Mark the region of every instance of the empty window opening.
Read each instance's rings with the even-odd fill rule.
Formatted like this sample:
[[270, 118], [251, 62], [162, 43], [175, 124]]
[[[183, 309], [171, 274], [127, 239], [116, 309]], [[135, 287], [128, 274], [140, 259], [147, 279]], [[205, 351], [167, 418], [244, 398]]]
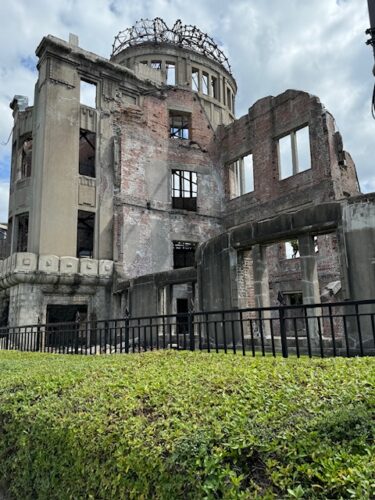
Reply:
[[78, 210], [77, 231], [77, 257], [82, 257], [93, 258], [94, 242], [94, 234], [95, 218], [95, 214], [91, 212], [84, 211]]
[[173, 241], [173, 265], [174, 269], [182, 268], [187, 267], [193, 267], [195, 264], [195, 257], [196, 243], [179, 241]]
[[175, 85], [176, 83], [176, 72], [175, 63], [169, 62], [167, 62], [166, 65], [166, 81], [167, 85]]
[[310, 146], [309, 135], [309, 126], [304, 127], [292, 132], [286, 136], [279, 139], [278, 141], [279, 171], [280, 179], [284, 179], [293, 175], [311, 168]]
[[227, 90], [227, 100], [226, 98], [227, 105], [230, 110], [232, 110], [232, 106], [231, 91], [228, 87]]
[[96, 141], [96, 134], [92, 132], [86, 130], [80, 129], [79, 148], [79, 174], [91, 177], [95, 177], [95, 163]]
[[176, 310], [177, 314], [176, 321], [176, 327], [177, 332], [176, 333], [180, 335], [185, 334], [185, 336], [188, 331], [188, 322], [189, 304], [189, 300], [186, 298], [176, 298]]
[[191, 83], [193, 92], [194, 91], [199, 91], [199, 70], [195, 68], [192, 68], [192, 81]]
[[172, 208], [183, 209], [193, 211], [197, 211], [197, 174], [194, 172], [179, 170], [172, 170]]
[[21, 144], [17, 172], [17, 180], [23, 179], [31, 176], [32, 160], [32, 151], [33, 141], [30, 135], [29, 137], [25, 138], [21, 140]]
[[208, 95], [209, 93], [209, 76], [207, 73], [203, 72], [202, 75], [202, 92], [204, 95]]
[[234, 162], [234, 163], [230, 165], [229, 170], [230, 197], [233, 198], [240, 196], [253, 191], [254, 189], [253, 161], [253, 154], [249, 154]]
[[211, 95], [216, 99], [218, 99], [218, 81], [216, 77], [212, 76], [211, 77]]
[[17, 239], [16, 244], [16, 252], [28, 252], [28, 243], [29, 221], [29, 213], [25, 213], [16, 216]]
[[190, 139], [190, 125], [191, 117], [189, 113], [173, 112], [171, 111], [169, 115], [170, 127], [170, 138], [186, 139]]
[[156, 61], [151, 61], [151, 68], [157, 70], [161, 70], [162, 66], [162, 62], [160, 61], [158, 61], [154, 60]]
[[96, 108], [96, 93], [97, 91], [96, 84], [85, 80], [81, 79], [80, 84], [80, 104], [93, 108]]
[[[48, 304], [46, 312], [46, 321], [48, 325], [45, 334], [45, 345], [48, 347], [54, 347], [60, 350], [63, 347], [82, 345], [86, 345], [87, 339], [87, 331], [86, 326], [81, 323], [87, 321], [87, 305], [54, 305]], [[76, 323], [77, 327], [76, 329], [74, 325], [65, 325], [62, 323]]]
[[47, 304], [47, 323], [58, 323], [67, 322], [86, 321], [87, 317], [87, 305], [61, 305]]
[[235, 98], [233, 92], [232, 94], [232, 112], [234, 115], [235, 111]]
[[299, 244], [297, 239], [293, 239], [295, 240], [286, 241], [285, 244], [285, 255], [286, 259], [290, 259], [299, 258], [300, 256], [299, 248]]

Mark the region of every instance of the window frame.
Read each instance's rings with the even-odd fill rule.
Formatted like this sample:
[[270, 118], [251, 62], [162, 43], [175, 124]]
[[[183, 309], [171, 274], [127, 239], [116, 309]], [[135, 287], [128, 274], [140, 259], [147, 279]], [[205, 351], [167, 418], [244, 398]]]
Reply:
[[[187, 112], [180, 111], [174, 110], [169, 110], [169, 137], [173, 139], [178, 139], [182, 140], [187, 141], [191, 140], [191, 113]], [[178, 119], [181, 119], [181, 126], [178, 126]]]
[[[172, 186], [172, 208], [197, 212], [198, 180], [198, 176], [197, 172], [179, 169], [172, 169], [172, 178], [171, 182]], [[186, 189], [185, 181], [190, 187]]]
[[[173, 269], [180, 269], [188, 267], [194, 267], [195, 261], [195, 254], [198, 243], [197, 242], [189, 241], [173, 240]], [[182, 260], [184, 265], [176, 265], [178, 260]]]
[[[292, 177], [298, 174], [312, 169], [311, 147], [310, 134], [310, 127], [308, 122], [302, 125], [277, 138], [277, 151], [278, 165], [279, 181], [284, 180]], [[298, 146], [297, 136], [298, 132], [306, 128], [307, 128], [308, 138], [309, 157], [310, 161], [309, 167], [307, 168], [300, 169], [299, 159], [298, 152], [299, 147]], [[286, 138], [290, 137], [291, 158], [292, 162], [292, 173], [287, 175], [283, 175], [282, 160], [281, 162], [280, 141]], [[285, 165], [284, 167], [284, 174], [285, 172]]]

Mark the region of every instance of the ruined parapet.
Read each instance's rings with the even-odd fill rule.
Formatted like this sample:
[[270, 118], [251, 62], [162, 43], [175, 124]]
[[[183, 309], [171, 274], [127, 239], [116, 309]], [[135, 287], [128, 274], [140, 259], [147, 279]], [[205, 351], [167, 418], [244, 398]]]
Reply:
[[233, 120], [235, 112], [235, 98], [237, 90], [237, 86], [232, 74], [228, 59], [211, 37], [199, 30], [196, 26], [183, 25], [179, 19], [172, 28], [168, 27], [162, 19], [156, 18], [152, 20], [141, 20], [132, 27], [120, 32], [115, 38], [111, 57], [111, 61], [127, 67], [134, 71], [138, 76], [157, 83], [161, 82], [168, 86], [174, 86], [195, 92], [200, 99], [204, 108], [214, 127], [221, 123], [228, 123]]

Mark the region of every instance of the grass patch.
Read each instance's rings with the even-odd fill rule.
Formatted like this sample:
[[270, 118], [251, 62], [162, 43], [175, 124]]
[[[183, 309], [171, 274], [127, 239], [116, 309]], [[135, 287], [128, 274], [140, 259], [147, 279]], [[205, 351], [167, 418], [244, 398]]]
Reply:
[[216, 354], [164, 352], [136, 355], [81, 357], [29, 353], [1, 352], [0, 357], [0, 472], [14, 498], [46, 498], [50, 499], [175, 498], [370, 498], [375, 496], [374, 403], [375, 360], [370, 358], [310, 360], [258, 358]]

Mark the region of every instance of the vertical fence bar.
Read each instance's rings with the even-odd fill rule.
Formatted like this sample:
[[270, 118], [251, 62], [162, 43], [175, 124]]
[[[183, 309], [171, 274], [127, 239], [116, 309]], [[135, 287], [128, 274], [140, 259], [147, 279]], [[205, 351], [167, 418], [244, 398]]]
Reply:
[[227, 346], [226, 329], [226, 324], [225, 313], [223, 312], [221, 316], [222, 316], [222, 323], [223, 335], [224, 351], [226, 355], [227, 353]]
[[344, 330], [344, 334], [345, 338], [346, 346], [347, 357], [350, 357], [349, 338], [348, 340], [347, 324], [346, 321], [346, 316], [344, 313], [343, 318]]
[[311, 344], [309, 328], [307, 312], [307, 310], [306, 306], [303, 307], [304, 311], [305, 324], [306, 330], [307, 344], [308, 350], [308, 354], [310, 358], [312, 357]]
[[360, 355], [362, 356], [364, 355], [363, 346], [362, 334], [360, 321], [359, 310], [358, 304], [355, 304], [355, 309], [356, 319], [358, 331], [358, 336], [360, 347]]
[[242, 354], [245, 356], [246, 353], [245, 346], [244, 329], [243, 324], [243, 314], [241, 310], [240, 313], [240, 332], [241, 338]]
[[336, 345], [335, 338], [334, 327], [332, 311], [332, 306], [330, 305], [329, 304], [328, 308], [330, 324], [330, 328], [332, 341], [333, 352], [333, 356], [336, 357]]
[[233, 349], [233, 353], [236, 354], [236, 345], [235, 332], [235, 328], [234, 321], [235, 321], [232, 316], [231, 322], [232, 340]]
[[276, 353], [274, 337], [273, 319], [273, 318], [270, 317], [269, 319], [270, 323], [271, 342], [272, 348], [272, 353], [273, 357], [276, 357]]
[[[128, 315], [126, 315], [125, 320], [125, 353], [128, 354], [129, 352], [129, 326], [130, 320]], [[121, 353], [122, 351], [122, 333], [121, 335]]]
[[297, 328], [297, 318], [293, 318], [294, 332], [295, 336], [296, 348], [296, 353], [298, 359], [300, 357], [299, 348], [299, 342]]
[[193, 314], [190, 310], [188, 313], [188, 330], [190, 347], [190, 351], [194, 351], [195, 349], [195, 345], [194, 326], [194, 319]]
[[324, 358], [324, 349], [323, 342], [321, 325], [320, 318], [317, 316], [316, 318], [318, 322], [318, 332], [319, 338], [320, 350], [321, 358]]
[[251, 342], [252, 352], [252, 356], [255, 357], [255, 350], [254, 337], [253, 320], [252, 318], [249, 319], [250, 325]]
[[282, 354], [283, 357], [286, 358], [288, 357], [288, 353], [287, 336], [286, 331], [285, 316], [285, 312], [284, 307], [279, 307], [279, 311], [280, 331]]
[[260, 309], [259, 308], [258, 313], [259, 329], [261, 340], [261, 341], [262, 356], [265, 356], [265, 349], [264, 338], [263, 325], [262, 314], [262, 310]]
[[205, 313], [205, 324], [206, 328], [207, 346], [207, 352], [210, 353], [210, 345], [209, 330], [209, 326], [208, 313]]

